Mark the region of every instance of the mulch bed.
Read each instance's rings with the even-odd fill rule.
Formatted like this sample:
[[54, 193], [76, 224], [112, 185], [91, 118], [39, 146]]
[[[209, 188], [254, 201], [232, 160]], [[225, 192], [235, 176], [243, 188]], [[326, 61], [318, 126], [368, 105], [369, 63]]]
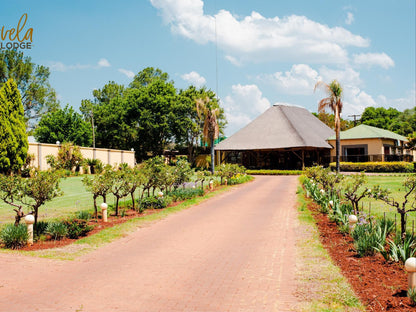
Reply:
[[388, 262], [378, 253], [372, 257], [358, 257], [354, 249], [353, 240], [349, 235], [344, 235], [340, 233], [335, 222], [331, 222], [327, 215], [319, 212], [319, 206], [314, 203], [310, 203], [308, 207], [313, 213], [317, 225], [320, 233], [320, 237], [324, 246], [328, 251], [335, 264], [341, 269], [342, 273], [348, 280], [355, 292], [366, 307], [368, 311], [416, 311], [416, 307], [411, 305], [411, 301], [407, 296], [407, 274], [402, 264]]
[[[147, 215], [157, 213], [157, 210], [153, 209], [146, 209], [143, 213], [139, 213], [133, 210], [125, 210], [125, 216], [122, 217], [120, 216], [109, 215], [106, 223], [102, 222], [100, 213], [98, 221], [95, 219], [91, 219], [87, 224], [94, 226], [93, 230], [92, 230], [84, 237], [88, 236], [93, 235], [105, 229], [125, 222], [133, 218]], [[67, 245], [71, 244], [77, 240], [77, 239], [64, 238], [60, 240], [53, 240], [37, 241], [31, 246], [28, 245], [18, 250], [31, 251], [63, 247]], [[179, 203], [173, 203], [176, 205]]]

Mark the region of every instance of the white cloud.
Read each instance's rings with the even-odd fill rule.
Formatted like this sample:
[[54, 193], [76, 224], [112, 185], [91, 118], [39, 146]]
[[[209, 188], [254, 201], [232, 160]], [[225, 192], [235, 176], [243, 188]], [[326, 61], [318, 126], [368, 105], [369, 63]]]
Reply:
[[276, 87], [279, 91], [286, 94], [299, 95], [311, 95], [313, 92], [314, 86], [318, 80], [322, 79], [319, 75], [317, 71], [313, 69], [308, 65], [304, 64], [296, 64], [292, 66], [291, 71], [281, 72], [277, 72], [271, 75], [264, 75], [262, 78], [260, 75], [260, 79], [264, 80], [270, 83]]
[[206, 84], [206, 79], [198, 73], [194, 71], [192, 71], [189, 73], [181, 75], [181, 78], [186, 81], [197, 87], [200, 87]]
[[380, 94], [377, 98], [376, 103], [377, 101], [377, 106], [381, 106], [387, 108], [392, 107], [397, 109], [401, 111], [415, 107], [416, 103], [416, 89], [412, 89], [414, 90], [409, 91], [405, 97], [393, 99], [389, 99], [385, 96]]
[[363, 53], [359, 54], [355, 54], [353, 57], [354, 63], [358, 65], [364, 65], [368, 67], [375, 66], [379, 66], [383, 68], [387, 69], [391, 67], [394, 67], [395, 64], [392, 58], [387, 55], [388, 54], [382, 53]]
[[223, 102], [223, 105], [228, 123], [226, 131], [228, 135], [231, 135], [247, 124], [270, 107], [270, 103], [268, 99], [264, 97], [257, 85], [244, 85], [238, 84], [232, 86], [231, 94], [226, 96]]
[[345, 22], [347, 25], [351, 25], [352, 24], [354, 20], [354, 16], [353, 13], [349, 12], [347, 12], [347, 16]]
[[97, 65], [86, 64], [82, 64], [76, 63], [78, 64], [72, 64], [68, 65], [58, 61], [55, 61], [49, 62], [48, 66], [51, 71], [65, 72], [68, 71], [76, 70], [93, 69], [99, 69], [103, 67], [109, 67], [111, 66], [107, 59], [103, 58], [101, 58], [97, 63]]
[[108, 60], [104, 58], [101, 58], [98, 62], [98, 67], [109, 67], [111, 66]]
[[360, 77], [360, 72], [356, 71], [350, 67], [347, 67], [343, 69], [333, 69], [324, 66], [324, 67], [320, 68], [319, 71], [320, 75], [322, 76], [322, 80], [326, 82], [330, 82], [335, 79], [341, 84], [344, 88], [348, 86], [359, 86], [363, 84], [363, 83]]
[[127, 76], [130, 79], [134, 78], [135, 75], [133, 71], [128, 70], [121, 68], [119, 68], [118, 71], [123, 74]]
[[236, 64], [247, 61], [288, 60], [300, 60], [304, 62], [343, 63], [348, 60], [347, 46], [360, 47], [366, 47], [370, 44], [368, 40], [341, 27], [330, 27], [311, 20], [304, 16], [293, 15], [281, 18], [277, 17], [267, 18], [256, 12], [252, 12], [250, 16], [240, 18], [225, 10], [221, 10], [214, 16], [204, 14], [202, 0], [150, 0], [152, 5], [158, 9], [165, 23], [170, 25], [172, 32], [193, 40], [200, 44], [215, 42], [215, 27], [217, 31], [217, 38], [218, 46], [226, 52], [227, 59]]

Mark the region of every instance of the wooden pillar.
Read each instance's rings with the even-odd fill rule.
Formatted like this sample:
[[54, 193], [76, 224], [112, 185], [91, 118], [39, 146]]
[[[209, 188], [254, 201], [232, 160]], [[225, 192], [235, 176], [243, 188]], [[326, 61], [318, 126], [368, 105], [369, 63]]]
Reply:
[[302, 170], [306, 169], [305, 168], [304, 157], [304, 150], [302, 150]]

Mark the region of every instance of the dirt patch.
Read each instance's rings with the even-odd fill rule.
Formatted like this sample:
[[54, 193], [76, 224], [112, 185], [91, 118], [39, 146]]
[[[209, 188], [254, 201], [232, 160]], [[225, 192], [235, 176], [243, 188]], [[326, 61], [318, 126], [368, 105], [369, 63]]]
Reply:
[[359, 258], [354, 250], [353, 239], [348, 235], [344, 235], [340, 233], [335, 223], [329, 220], [328, 215], [320, 213], [316, 204], [310, 203], [307, 207], [312, 211], [320, 233], [320, 238], [324, 246], [328, 251], [336, 265], [339, 266], [343, 274], [348, 280], [355, 292], [367, 309], [367, 311], [416, 311], [416, 307], [412, 306], [409, 298], [407, 298], [407, 274], [402, 264], [387, 262], [380, 254], [370, 257]]

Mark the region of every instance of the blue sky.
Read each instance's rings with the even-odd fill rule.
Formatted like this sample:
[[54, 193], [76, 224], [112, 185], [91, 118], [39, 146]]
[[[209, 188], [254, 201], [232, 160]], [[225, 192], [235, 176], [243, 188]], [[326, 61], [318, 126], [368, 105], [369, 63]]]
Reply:
[[[15, 28], [23, 13], [29, 14], [25, 28], [33, 27], [33, 47], [25, 52], [35, 63], [48, 66], [51, 71], [50, 82], [57, 92], [62, 106], [69, 104], [78, 108], [82, 99], [92, 98], [92, 90], [100, 87], [112, 80], [128, 86], [133, 75], [148, 66], [157, 67], [169, 74], [177, 88], [185, 88], [191, 84], [204, 85], [218, 93], [229, 123], [225, 134], [230, 135], [275, 103], [286, 103], [305, 107], [312, 112], [316, 111], [317, 103], [325, 94], [312, 91], [317, 80], [328, 82], [336, 78], [344, 87], [344, 118], [352, 114], [360, 114], [366, 106], [394, 107], [400, 110], [415, 107], [415, 0], [320, 1], [232, 0], [203, 0], [69, 1], [19, 1], [3, 2], [0, 14], [0, 27]], [[218, 64], [218, 91], [217, 86], [216, 64]]]

